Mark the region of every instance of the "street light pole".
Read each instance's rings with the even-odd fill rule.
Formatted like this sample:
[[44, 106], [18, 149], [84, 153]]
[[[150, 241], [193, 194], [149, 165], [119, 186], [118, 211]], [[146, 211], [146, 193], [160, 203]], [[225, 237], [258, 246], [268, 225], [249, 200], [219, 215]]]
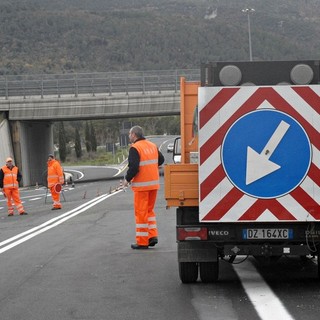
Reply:
[[242, 12], [247, 14], [248, 26], [248, 30], [249, 46], [249, 53], [250, 61], [252, 61], [252, 51], [251, 38], [251, 34], [250, 17], [250, 13], [254, 13], [252, 12], [256, 11], [252, 8], [245, 8], [247, 9], [243, 9]]

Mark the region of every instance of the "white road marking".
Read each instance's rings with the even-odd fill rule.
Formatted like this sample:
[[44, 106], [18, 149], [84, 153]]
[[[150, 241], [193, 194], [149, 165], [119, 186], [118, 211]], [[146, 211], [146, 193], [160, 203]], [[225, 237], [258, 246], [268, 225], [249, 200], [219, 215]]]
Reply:
[[[43, 199], [40, 197], [43, 197], [47, 194], [44, 193], [42, 194], [33, 195], [27, 196], [21, 196], [20, 198], [23, 202], [25, 198], [26, 199], [37, 197], [36, 199]], [[1, 201], [0, 199], [0, 202], [6, 202], [6, 199], [2, 199]], [[32, 200], [34, 199], [31, 199], [28, 201]], [[49, 194], [48, 195], [49, 197]]]
[[76, 180], [81, 180], [84, 176], [83, 172], [79, 171], [80, 170], [71, 169], [67, 169], [66, 172], [73, 172], [79, 175], [80, 177]]
[[291, 316], [282, 303], [277, 297], [258, 272], [252, 263], [246, 261], [240, 264], [234, 264], [233, 267], [239, 278], [245, 291], [257, 312], [261, 320], [291, 320], [295, 319]]
[[[267, 284], [254, 266], [250, 261], [247, 260], [239, 264], [232, 265], [247, 295], [258, 315], [260, 320], [295, 320], [293, 318], [272, 290]], [[192, 304], [198, 314], [200, 320], [234, 320], [239, 318], [234, 309], [232, 301], [223, 296], [223, 293], [219, 294], [219, 288], [218, 292], [208, 289], [207, 291], [205, 287], [196, 285], [191, 287], [193, 293]]]
[[122, 189], [111, 194], [107, 194], [102, 195], [83, 204], [78, 207], [71, 210], [42, 224], [1, 242], [0, 243], [0, 254], [1, 254], [30, 239], [42, 233], [55, 227], [87, 210], [108, 198], [122, 191]]

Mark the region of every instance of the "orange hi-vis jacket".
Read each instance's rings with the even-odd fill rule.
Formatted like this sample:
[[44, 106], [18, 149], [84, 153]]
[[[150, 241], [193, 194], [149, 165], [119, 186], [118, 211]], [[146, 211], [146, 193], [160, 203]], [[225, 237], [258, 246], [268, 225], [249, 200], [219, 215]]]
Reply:
[[48, 161], [48, 173], [47, 177], [48, 187], [50, 188], [56, 184], [57, 183], [63, 184], [64, 182], [63, 170], [58, 160], [53, 159], [53, 160]]
[[131, 181], [132, 191], [140, 191], [155, 190], [160, 188], [159, 180], [158, 159], [158, 151], [157, 146], [153, 143], [147, 140], [137, 140], [131, 147], [135, 148], [138, 152], [140, 157], [139, 167], [139, 171]]
[[19, 184], [17, 180], [18, 176], [18, 169], [15, 165], [12, 169], [12, 170], [7, 167], [8, 166], [4, 166], [1, 168], [4, 174], [3, 183], [3, 188], [19, 188]]

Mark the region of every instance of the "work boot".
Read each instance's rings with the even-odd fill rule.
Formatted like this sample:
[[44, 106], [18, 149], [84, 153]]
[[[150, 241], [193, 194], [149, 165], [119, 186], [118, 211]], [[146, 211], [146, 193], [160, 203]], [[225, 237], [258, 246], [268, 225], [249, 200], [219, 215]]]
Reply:
[[14, 214], [13, 213], [9, 213], [8, 216], [13, 216]]
[[149, 246], [151, 247], [155, 246], [158, 242], [158, 238], [157, 237], [153, 237], [149, 239]]
[[51, 211], [52, 210], [58, 210], [62, 208], [58, 207], [52, 207]]
[[136, 243], [135, 244], [131, 244], [131, 248], [134, 249], [148, 249], [148, 246], [143, 246]]
[[20, 215], [28, 215], [28, 213], [24, 211], [25, 212], [21, 212]]

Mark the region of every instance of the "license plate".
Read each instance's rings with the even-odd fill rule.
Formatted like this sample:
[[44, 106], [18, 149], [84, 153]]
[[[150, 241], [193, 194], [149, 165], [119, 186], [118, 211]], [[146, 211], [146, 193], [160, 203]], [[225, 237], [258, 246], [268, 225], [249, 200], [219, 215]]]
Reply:
[[293, 239], [293, 230], [291, 229], [277, 228], [269, 228], [271, 229], [263, 228], [255, 229], [243, 229], [242, 233], [243, 235], [243, 239]]

